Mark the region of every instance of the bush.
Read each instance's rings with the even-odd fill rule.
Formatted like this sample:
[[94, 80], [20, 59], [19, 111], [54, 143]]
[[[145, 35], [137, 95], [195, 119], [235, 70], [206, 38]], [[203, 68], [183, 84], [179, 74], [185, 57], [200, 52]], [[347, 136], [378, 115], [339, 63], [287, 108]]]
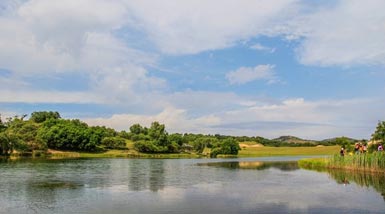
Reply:
[[124, 139], [120, 137], [104, 137], [101, 142], [102, 146], [103, 146], [108, 149], [122, 149], [126, 148], [126, 144], [125, 139]]
[[149, 141], [138, 141], [134, 143], [134, 147], [137, 151], [145, 153], [156, 153], [161, 151], [161, 149], [156, 146], [153, 142]]

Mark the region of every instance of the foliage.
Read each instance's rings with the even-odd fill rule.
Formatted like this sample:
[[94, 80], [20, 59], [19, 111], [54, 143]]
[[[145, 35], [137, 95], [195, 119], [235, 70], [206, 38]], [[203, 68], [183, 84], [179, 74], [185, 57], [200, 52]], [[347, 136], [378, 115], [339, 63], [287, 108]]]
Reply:
[[352, 143], [354, 142], [350, 141], [347, 137], [338, 137], [340, 138], [336, 138], [336, 141], [335, 139], [337, 145], [339, 145], [343, 148], [344, 148], [346, 152], [350, 152], [353, 151], [353, 147]]
[[227, 138], [227, 139], [222, 140], [217, 147], [213, 148], [210, 155], [211, 157], [215, 157], [219, 154], [230, 155], [237, 155], [239, 150], [240, 150], [239, 144], [235, 139], [231, 138]]
[[385, 170], [385, 153], [383, 152], [376, 152], [372, 153], [369, 153], [356, 155], [346, 156], [335, 155], [330, 159], [329, 166], [327, 167], [334, 168], [342, 168], [355, 169], [362, 170], [381, 171]]
[[126, 148], [126, 143], [124, 138], [118, 137], [106, 137], [102, 139], [101, 144], [103, 146], [108, 149], [122, 149]]
[[130, 131], [133, 131], [131, 138], [134, 142], [134, 148], [140, 152], [151, 153], [169, 153], [178, 152], [180, 145], [176, 142], [170, 139], [177, 140], [176, 136], [169, 138], [168, 134], [165, 129], [165, 125], [158, 122], [153, 122], [150, 128], [142, 127], [140, 125], [136, 124], [130, 127]]
[[61, 117], [59, 113], [58, 112], [48, 111], [41, 111], [37, 112], [32, 112], [30, 120], [31, 120], [37, 123], [41, 123], [49, 119], [60, 119]]
[[196, 138], [192, 143], [192, 147], [193, 145], [194, 150], [200, 153], [202, 153], [205, 147], [209, 148], [213, 148], [217, 146], [219, 144], [219, 140], [217, 138], [211, 137], [198, 137], [200, 138]]
[[383, 142], [385, 142], [385, 121], [379, 121], [378, 123], [375, 131], [372, 135], [372, 139], [375, 140]]
[[14, 136], [10, 136], [4, 132], [1, 132], [0, 135], [0, 155], [9, 155], [11, 154], [13, 150], [13, 146], [16, 142], [17, 140]]
[[56, 149], [71, 150], [76, 150], [91, 151], [95, 150], [96, 146], [99, 145], [101, 140], [99, 135], [93, 131], [93, 129], [89, 128], [87, 124], [78, 120], [65, 120], [63, 119], [59, 120], [49, 119], [44, 122], [42, 126], [39, 130], [37, 136], [40, 142], [44, 143], [50, 148]]

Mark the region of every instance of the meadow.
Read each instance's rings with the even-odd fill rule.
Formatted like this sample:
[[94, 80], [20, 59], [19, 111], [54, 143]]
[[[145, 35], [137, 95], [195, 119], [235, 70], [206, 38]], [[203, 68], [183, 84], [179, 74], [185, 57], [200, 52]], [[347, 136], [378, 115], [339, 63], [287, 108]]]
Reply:
[[319, 155], [332, 155], [337, 154], [339, 150], [339, 146], [327, 146], [305, 147], [271, 147], [264, 146], [260, 147], [244, 147], [239, 151], [238, 156], [239, 157], [253, 157], [276, 156], [291, 156], [302, 155], [306, 156]]

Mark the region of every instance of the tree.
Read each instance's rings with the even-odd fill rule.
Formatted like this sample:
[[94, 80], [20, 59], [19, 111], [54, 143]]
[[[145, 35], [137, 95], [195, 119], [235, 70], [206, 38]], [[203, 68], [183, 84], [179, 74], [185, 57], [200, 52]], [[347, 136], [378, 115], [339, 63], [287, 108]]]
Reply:
[[219, 154], [232, 155], [237, 155], [239, 150], [240, 150], [239, 144], [235, 139], [231, 138], [227, 138], [220, 142], [220, 143], [218, 146], [218, 147], [213, 148], [210, 155], [211, 157], [215, 157]]
[[101, 140], [100, 136], [95, 133], [87, 124], [78, 120], [62, 120], [49, 119], [44, 122], [42, 126], [39, 130], [37, 136], [39, 141], [46, 144], [50, 148], [54, 149], [73, 150], [94, 151], [96, 148], [96, 146], [101, 144]]
[[339, 137], [335, 139], [336, 144], [341, 146], [341, 147], [345, 149], [346, 152], [349, 152], [353, 150], [352, 142], [346, 137]]
[[129, 128], [131, 133], [135, 135], [138, 135], [144, 132], [144, 131], [143, 127], [139, 124], [134, 124]]
[[108, 149], [122, 149], [126, 148], [126, 143], [124, 138], [118, 137], [106, 137], [102, 139], [101, 144], [103, 146]]
[[378, 123], [375, 131], [372, 135], [372, 139], [375, 140], [380, 141], [384, 143], [385, 141], [385, 121], [379, 121]]
[[37, 112], [32, 112], [30, 120], [31, 120], [37, 123], [41, 123], [49, 119], [59, 119], [61, 118], [59, 113], [58, 112], [48, 111], [41, 111]]

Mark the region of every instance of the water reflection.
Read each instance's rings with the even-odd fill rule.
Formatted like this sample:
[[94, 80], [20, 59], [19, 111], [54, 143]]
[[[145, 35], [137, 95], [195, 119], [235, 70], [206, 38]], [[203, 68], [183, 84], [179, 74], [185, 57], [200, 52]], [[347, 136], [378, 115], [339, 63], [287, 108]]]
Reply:
[[164, 161], [146, 160], [130, 160], [129, 163], [129, 180], [128, 178], [129, 185], [129, 189], [133, 191], [142, 191], [148, 189], [155, 192], [164, 188], [165, 184], [165, 176]]
[[260, 161], [238, 161], [230, 162], [226, 161], [228, 162], [218, 162], [204, 163], [200, 163], [197, 165], [202, 166], [221, 167], [231, 169], [244, 169], [261, 170], [265, 170], [271, 168], [275, 168], [284, 171], [289, 171], [298, 170], [299, 168], [298, 163], [295, 161], [287, 161], [283, 162], [277, 161], [264, 162]]
[[385, 174], [383, 173], [379, 173], [357, 172], [353, 171], [335, 170], [329, 170], [327, 171], [331, 178], [333, 178], [339, 184], [347, 185], [353, 182], [362, 187], [372, 187], [383, 196], [385, 202]]
[[[182, 213], [190, 214], [201, 213], [353, 213], [383, 213], [385, 206], [383, 199], [377, 192], [385, 193], [382, 182], [384, 175], [373, 176], [372, 174], [349, 174], [339, 171], [330, 172], [330, 174], [299, 169], [296, 161], [283, 162], [278, 157], [275, 162], [272, 158], [267, 162], [263, 159], [248, 158], [235, 160], [203, 159], [179, 159], [175, 160], [147, 159], [85, 159], [58, 161], [44, 161], [36, 162], [32, 161], [6, 162], [0, 163], [0, 213], [82, 213], [86, 214], [111, 213], [147, 213], [151, 214]], [[365, 203], [354, 203], [361, 200]]]

